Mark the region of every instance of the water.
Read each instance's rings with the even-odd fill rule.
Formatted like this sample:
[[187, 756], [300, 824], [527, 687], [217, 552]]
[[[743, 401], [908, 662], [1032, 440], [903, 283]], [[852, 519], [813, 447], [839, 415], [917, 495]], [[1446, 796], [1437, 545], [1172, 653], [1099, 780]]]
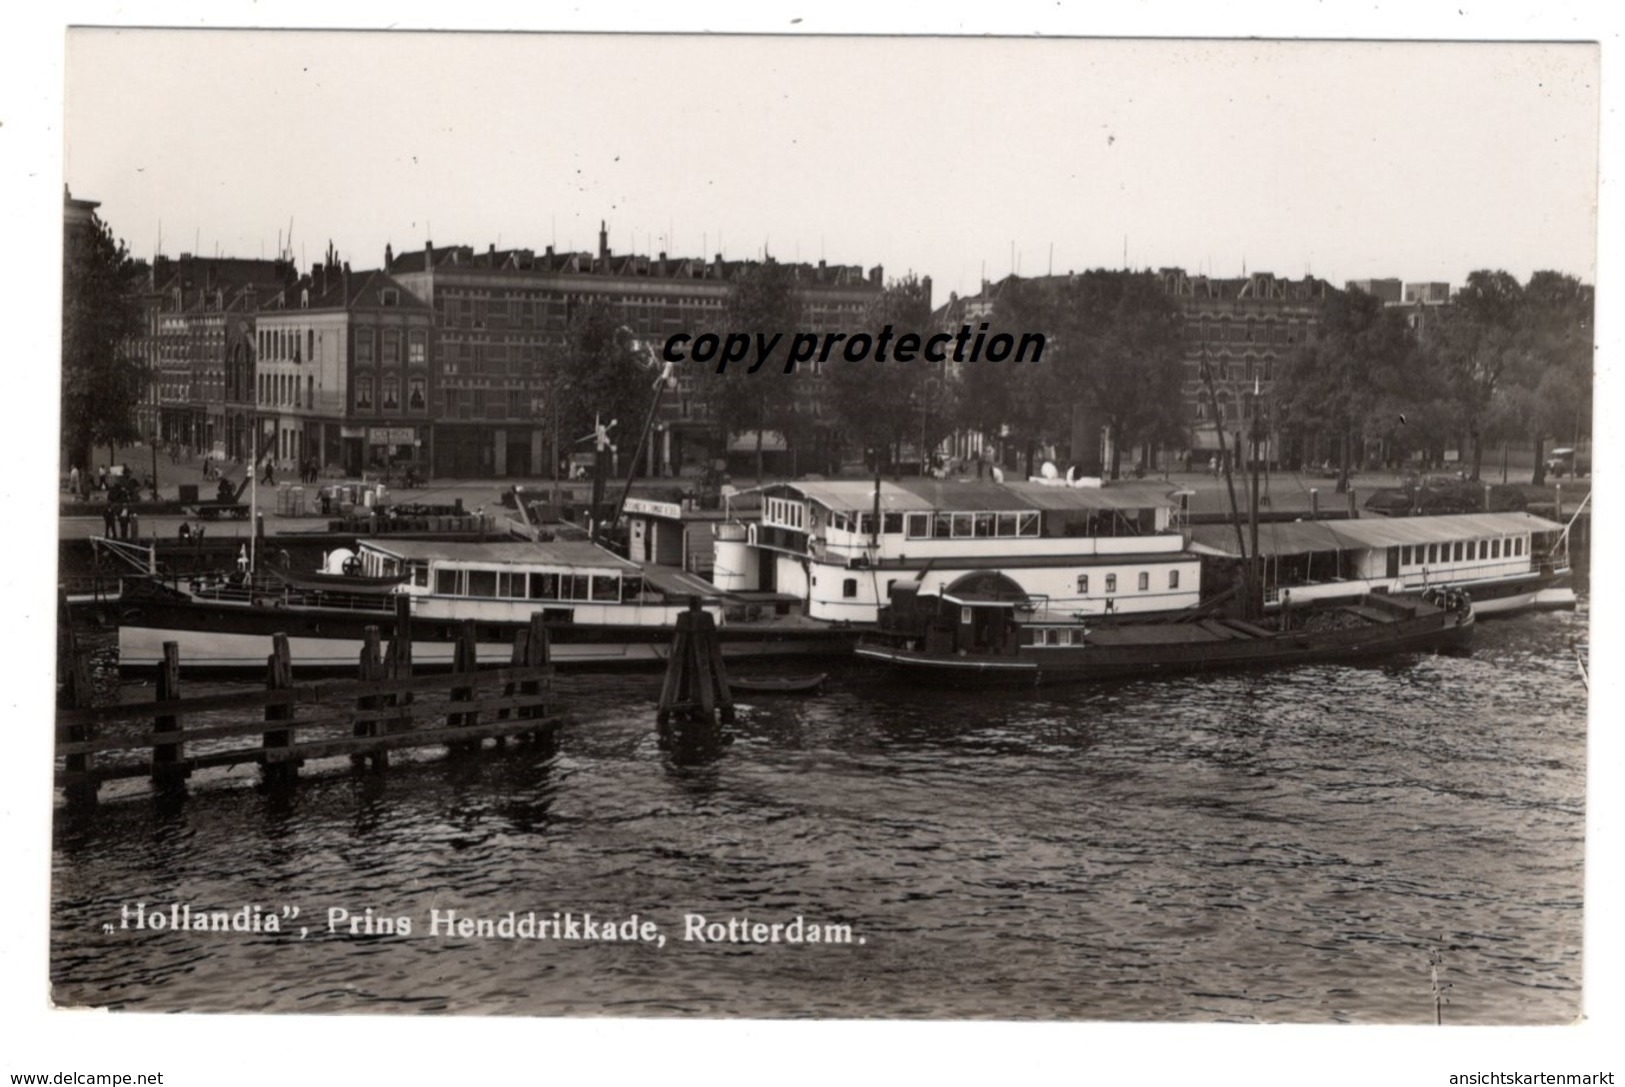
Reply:
[[[262, 792], [248, 775], [212, 783], [201, 775], [183, 803], [114, 795], [86, 816], [58, 815], [54, 849], [52, 975], [59, 1002], [148, 1010], [1090, 1019], [1122, 1021], [1433, 1022], [1432, 958], [1439, 957], [1446, 1023], [1566, 1023], [1580, 1013], [1586, 697], [1569, 645], [1586, 630], [1582, 611], [1482, 622], [1471, 654], [1024, 692], [961, 694], [857, 670], [838, 672], [822, 698], [746, 697], [731, 747], [706, 766], [674, 766], [657, 747], [652, 719], [659, 677], [564, 677], [559, 684], [581, 722], [565, 730], [556, 753], [527, 748], [454, 762], [435, 756], [356, 776], [340, 762], [312, 768], [291, 792]], [[656, 921], [667, 946], [429, 936], [429, 910], [451, 908], [481, 917], [561, 911]], [[220, 909], [297, 905], [309, 935], [102, 930], [135, 902]], [[684, 915], [850, 924], [851, 944], [702, 944], [684, 941]], [[412, 936], [327, 934], [328, 908], [410, 918]]]

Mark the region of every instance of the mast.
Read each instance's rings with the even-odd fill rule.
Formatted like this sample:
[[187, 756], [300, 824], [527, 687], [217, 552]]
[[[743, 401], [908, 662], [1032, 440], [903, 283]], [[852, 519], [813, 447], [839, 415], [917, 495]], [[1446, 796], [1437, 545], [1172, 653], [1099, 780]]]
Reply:
[[[1244, 568], [1247, 600], [1245, 606], [1247, 615], [1252, 615], [1255, 605], [1254, 600], [1253, 571], [1248, 549], [1244, 540], [1231, 467], [1226, 452], [1223, 420], [1214, 388], [1211, 368], [1207, 358], [1207, 345], [1204, 337], [1202, 348], [1202, 358], [1200, 373], [1208, 392], [1213, 411], [1221, 465], [1225, 477], [1231, 513], [1231, 518]], [[1253, 520], [1256, 540], [1256, 505]]]

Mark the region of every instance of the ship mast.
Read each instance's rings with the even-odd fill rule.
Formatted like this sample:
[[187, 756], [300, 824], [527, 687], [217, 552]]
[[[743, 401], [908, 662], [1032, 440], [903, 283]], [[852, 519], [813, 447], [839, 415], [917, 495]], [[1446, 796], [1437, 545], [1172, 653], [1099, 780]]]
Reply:
[[[1243, 566], [1246, 602], [1245, 607], [1247, 617], [1252, 617], [1256, 607], [1253, 567], [1243, 534], [1231, 466], [1227, 457], [1224, 436], [1224, 421], [1215, 392], [1211, 367], [1207, 355], [1207, 345], [1205, 337], [1202, 344], [1202, 360], [1200, 366], [1200, 375], [1206, 387], [1212, 407], [1219, 450], [1219, 458], [1226, 482], [1232, 521]], [[1255, 547], [1257, 517], [1255, 484], [1252, 518]]]

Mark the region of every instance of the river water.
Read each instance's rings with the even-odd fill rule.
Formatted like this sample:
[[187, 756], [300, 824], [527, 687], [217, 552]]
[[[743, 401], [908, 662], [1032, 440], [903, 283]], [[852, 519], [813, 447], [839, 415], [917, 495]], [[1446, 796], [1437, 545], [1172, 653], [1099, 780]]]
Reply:
[[[251, 775], [196, 780], [183, 802], [106, 792], [99, 808], [55, 820], [51, 973], [58, 1002], [146, 1010], [684, 1016], [1014, 1018], [1161, 1021], [1560, 1023], [1581, 1012], [1586, 696], [1570, 644], [1586, 635], [1585, 602], [1578, 611], [1484, 621], [1468, 654], [976, 695], [897, 682], [883, 673], [838, 666], [822, 697], [743, 696], [733, 743], [704, 765], [676, 766], [655, 742], [656, 676], [564, 676], [557, 685], [576, 717], [553, 750], [520, 747], [454, 761], [435, 756], [360, 775], [339, 762], [311, 767], [293, 790], [261, 791]], [[506, 938], [431, 929], [451, 909], [461, 916], [652, 921], [665, 942]], [[119, 928], [122, 907], [148, 909], [299, 911], [278, 933]], [[684, 939], [730, 919], [787, 926], [798, 918], [836, 942], [760, 943]], [[329, 909], [364, 916], [409, 920], [411, 935], [328, 931]]]

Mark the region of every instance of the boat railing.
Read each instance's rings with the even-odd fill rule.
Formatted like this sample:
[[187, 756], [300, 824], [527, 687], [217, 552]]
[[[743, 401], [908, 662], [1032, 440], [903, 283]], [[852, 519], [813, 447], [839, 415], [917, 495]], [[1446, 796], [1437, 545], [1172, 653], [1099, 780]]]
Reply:
[[262, 585], [235, 583], [196, 584], [190, 591], [195, 600], [236, 603], [272, 608], [316, 608], [374, 612], [393, 612], [395, 594], [369, 594], [322, 590], [301, 590]]

